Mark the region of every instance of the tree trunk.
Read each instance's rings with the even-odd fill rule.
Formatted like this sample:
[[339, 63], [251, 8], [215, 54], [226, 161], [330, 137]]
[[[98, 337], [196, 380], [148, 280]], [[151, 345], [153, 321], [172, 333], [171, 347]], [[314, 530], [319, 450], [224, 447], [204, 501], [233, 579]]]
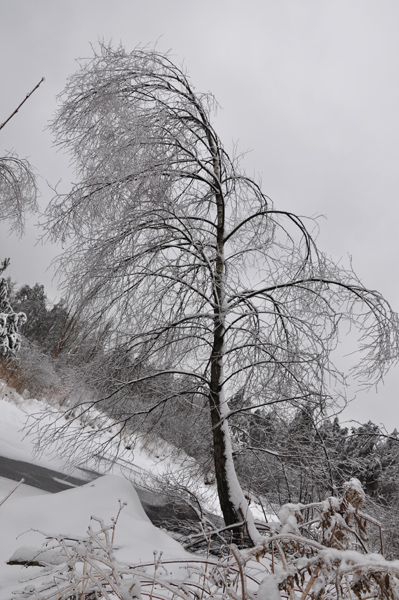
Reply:
[[[225, 314], [225, 271], [224, 248], [225, 227], [224, 218], [224, 199], [222, 193], [217, 193], [215, 197], [217, 209], [217, 250], [215, 258], [214, 285], [214, 321], [213, 344], [210, 360], [211, 375], [209, 400], [212, 424], [214, 461], [219, 501], [226, 525], [232, 525], [245, 520], [247, 531], [253, 544], [260, 535], [256, 529], [251, 512], [238, 480], [234, 466], [229, 428], [226, 418], [228, 413], [228, 405], [225, 397], [223, 367], [224, 358]], [[219, 176], [220, 172], [215, 152], [215, 160], [214, 164], [216, 183], [219, 183]], [[239, 527], [234, 533], [239, 534]]]
[[[237, 477], [233, 460], [231, 441], [227, 420], [228, 407], [225, 398], [222, 384], [223, 380], [223, 339], [215, 332], [214, 344], [211, 362], [211, 382], [209, 398], [213, 438], [213, 448], [215, 471], [219, 500], [224, 519], [226, 525], [232, 525], [244, 521], [249, 536], [253, 544], [256, 544], [259, 534], [254, 523], [253, 517]], [[240, 527], [233, 530], [235, 535], [240, 535]]]
[[[229, 486], [229, 481], [227, 471], [227, 454], [230, 447], [230, 440], [225, 438], [228, 434], [227, 428], [227, 424], [223, 419], [223, 412], [226, 412], [221, 405], [221, 399], [224, 403], [222, 384], [222, 377], [223, 371], [222, 366], [223, 338], [220, 334], [221, 324], [215, 328], [214, 343], [211, 361], [211, 382], [209, 400], [211, 416], [213, 439], [213, 448], [215, 471], [220, 504], [226, 526], [242, 521], [242, 517], [236, 509], [232, 501]], [[233, 458], [229, 456], [229, 462]]]

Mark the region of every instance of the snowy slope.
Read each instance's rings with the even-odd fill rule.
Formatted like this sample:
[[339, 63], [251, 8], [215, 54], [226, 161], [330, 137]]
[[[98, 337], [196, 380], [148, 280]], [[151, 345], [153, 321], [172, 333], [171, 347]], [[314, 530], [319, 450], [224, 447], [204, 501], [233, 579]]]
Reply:
[[26, 436], [23, 430], [25, 424], [30, 414], [43, 409], [43, 405], [35, 400], [25, 400], [13, 389], [8, 387], [4, 382], [0, 380], [0, 455], [6, 457], [25, 461], [54, 469], [62, 470], [65, 465], [65, 461], [59, 460], [55, 453], [49, 452], [39, 458], [34, 456], [34, 440]]
[[[116, 439], [110, 444], [106, 451], [94, 460], [90, 458], [90, 451], [95, 452], [95, 446], [85, 453], [80, 450], [79, 445], [86, 449], [85, 443], [75, 444], [75, 455], [71, 454], [72, 450], [71, 445], [55, 439], [53, 443], [41, 441], [41, 452], [37, 454], [36, 437], [40, 436], [40, 430], [31, 435], [27, 434], [29, 427], [40, 416], [41, 427], [50, 427], [46, 437], [51, 439], [51, 427], [61, 428], [67, 423], [64, 417], [65, 410], [33, 399], [25, 399], [0, 380], [0, 456], [21, 460], [82, 478], [83, 473], [80, 469], [93, 469], [102, 474], [108, 473], [124, 476], [138, 486], [157, 489], [162, 479], [186, 486], [196, 470], [196, 462], [162, 440], [143, 443], [139, 441], [131, 440], [125, 444], [128, 448], [118, 446]], [[219, 513], [216, 487], [207, 485], [197, 476], [195, 483], [196, 493], [206, 509], [215, 513]], [[93, 435], [93, 425], [96, 421], [96, 414], [93, 410], [89, 417], [85, 415], [88, 425], [77, 421], [72, 425], [76, 430], [72, 436], [78, 439]], [[111, 434], [94, 430], [95, 438], [99, 446], [109, 440]]]

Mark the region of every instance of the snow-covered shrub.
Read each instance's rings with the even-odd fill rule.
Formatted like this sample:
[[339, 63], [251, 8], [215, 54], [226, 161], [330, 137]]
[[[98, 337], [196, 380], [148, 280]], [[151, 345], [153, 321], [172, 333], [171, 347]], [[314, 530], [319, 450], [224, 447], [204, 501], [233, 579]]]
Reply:
[[26, 390], [25, 394], [32, 398], [50, 400], [63, 386], [59, 375], [52, 360], [45, 354], [40, 349], [37, 345], [25, 339], [20, 351], [17, 359], [6, 363], [0, 366], [0, 377], [11, 387], [21, 394]]
[[6, 279], [0, 277], [0, 358], [9, 358], [15, 356], [21, 345], [21, 338], [18, 331], [20, 326], [26, 323], [26, 316], [24, 312], [15, 313], [12, 308], [9, 301], [8, 287]]
[[399, 561], [388, 561], [379, 553], [368, 553], [368, 544], [367, 524], [380, 528], [379, 523], [360, 511], [359, 507], [364, 502], [364, 493], [359, 481], [354, 478], [344, 484], [344, 492], [342, 498], [332, 497], [322, 502], [308, 505], [290, 504], [283, 506], [279, 513], [280, 523], [270, 535], [260, 540], [256, 547], [240, 552], [240, 562], [248, 568], [252, 560], [273, 562], [271, 572], [265, 576], [258, 591], [259, 600], [283, 597], [294, 599], [355, 599], [399, 598]]
[[[106, 526], [102, 520], [96, 517], [91, 518], [98, 525], [97, 529], [89, 527], [85, 538], [70, 538], [64, 535], [49, 536], [44, 549], [40, 550], [33, 548], [23, 547], [16, 551], [10, 559], [8, 564], [23, 564], [29, 566], [40, 566], [44, 567], [43, 577], [35, 578], [35, 584], [26, 586], [22, 591], [15, 594], [15, 600], [27, 598], [56, 598], [60, 600], [70, 598], [118, 598], [122, 600], [129, 600], [140, 597], [140, 584], [129, 566], [120, 564], [115, 557], [113, 547], [115, 528], [123, 503], [120, 502], [120, 509], [116, 518], [110, 526]], [[51, 570], [51, 577], [47, 575]]]

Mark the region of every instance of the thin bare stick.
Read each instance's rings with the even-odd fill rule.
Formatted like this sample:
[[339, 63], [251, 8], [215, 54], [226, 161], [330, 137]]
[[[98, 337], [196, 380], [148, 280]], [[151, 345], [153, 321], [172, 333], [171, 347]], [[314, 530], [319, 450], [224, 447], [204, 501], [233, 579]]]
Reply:
[[117, 524], [120, 514], [122, 510], [127, 504], [126, 502], [122, 502], [122, 500], [120, 499], [118, 500], [119, 504], [119, 509], [116, 518], [112, 519], [113, 524], [111, 528], [112, 529], [111, 544], [112, 545], [114, 544], [115, 528]]
[[42, 77], [38, 84], [26, 95], [24, 99], [13, 112], [0, 126], [0, 130], [9, 122], [31, 95], [32, 95], [45, 79], [46, 78]]
[[241, 592], [242, 600], [246, 600], [247, 596], [246, 583], [245, 574], [243, 570], [243, 562], [241, 556], [237, 547], [235, 544], [231, 544], [230, 550], [237, 564], [241, 581]]
[[10, 491], [8, 495], [3, 498], [4, 499], [0, 501], [0, 506], [2, 506], [9, 497], [16, 491], [19, 486], [25, 482], [24, 478], [23, 480], [22, 478], [19, 483]]

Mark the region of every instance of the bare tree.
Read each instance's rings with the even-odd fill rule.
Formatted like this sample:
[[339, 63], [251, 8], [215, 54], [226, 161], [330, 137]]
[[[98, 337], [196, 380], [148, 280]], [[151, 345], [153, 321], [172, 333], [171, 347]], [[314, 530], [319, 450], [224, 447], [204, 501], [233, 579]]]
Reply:
[[32, 171], [31, 166], [27, 160], [19, 158], [14, 154], [8, 154], [0, 158], [0, 221], [6, 220], [10, 222], [12, 228], [20, 235], [24, 232], [24, 227], [26, 212], [30, 212], [36, 209], [37, 188], [36, 183], [36, 179]]
[[[26, 213], [33, 212], [37, 209], [37, 189], [36, 178], [29, 162], [25, 159], [20, 158], [14, 153], [10, 152], [0, 157], [0, 221], [6, 220], [11, 223], [11, 229], [15, 231], [20, 235], [23, 233]], [[12, 119], [22, 106], [40, 85], [44, 81], [43, 77], [36, 86], [26, 95], [24, 99], [4, 122], [0, 124], [0, 130]]]
[[[227, 400], [239, 393], [245, 399], [241, 410], [279, 404], [297, 409], [303, 402], [323, 407], [335, 400], [332, 391], [343, 378], [330, 357], [337, 344], [340, 320], [345, 319], [358, 328], [360, 358], [354, 372], [365, 384], [378, 381], [398, 355], [398, 320], [380, 293], [365, 288], [351, 269], [341, 269], [319, 251], [303, 218], [276, 208], [257, 183], [241, 172], [238, 159], [229, 157], [210, 120], [217, 103], [211, 95], [196, 92], [185, 72], [167, 56], [154, 50], [136, 49], [132, 52], [102, 44], [92, 59], [81, 62], [79, 71], [70, 78], [61, 98], [61, 106], [52, 126], [57, 144], [70, 152], [79, 178], [69, 194], [56, 196], [48, 208], [47, 235], [69, 242], [59, 260], [59, 269], [64, 273], [69, 304], [80, 311], [81, 321], [87, 324], [82, 336], [105, 322], [110, 323], [108, 345], [123, 347], [135, 365], [134, 378], [118, 380], [111, 398], [126, 389], [161, 382], [151, 404], [144, 407], [147, 414], [180, 396], [208, 402], [217, 487], [226, 525], [246, 519], [252, 541], [258, 536], [234, 469], [228, 422], [231, 413]], [[131, 404], [120, 425], [137, 418], [142, 406]]]

